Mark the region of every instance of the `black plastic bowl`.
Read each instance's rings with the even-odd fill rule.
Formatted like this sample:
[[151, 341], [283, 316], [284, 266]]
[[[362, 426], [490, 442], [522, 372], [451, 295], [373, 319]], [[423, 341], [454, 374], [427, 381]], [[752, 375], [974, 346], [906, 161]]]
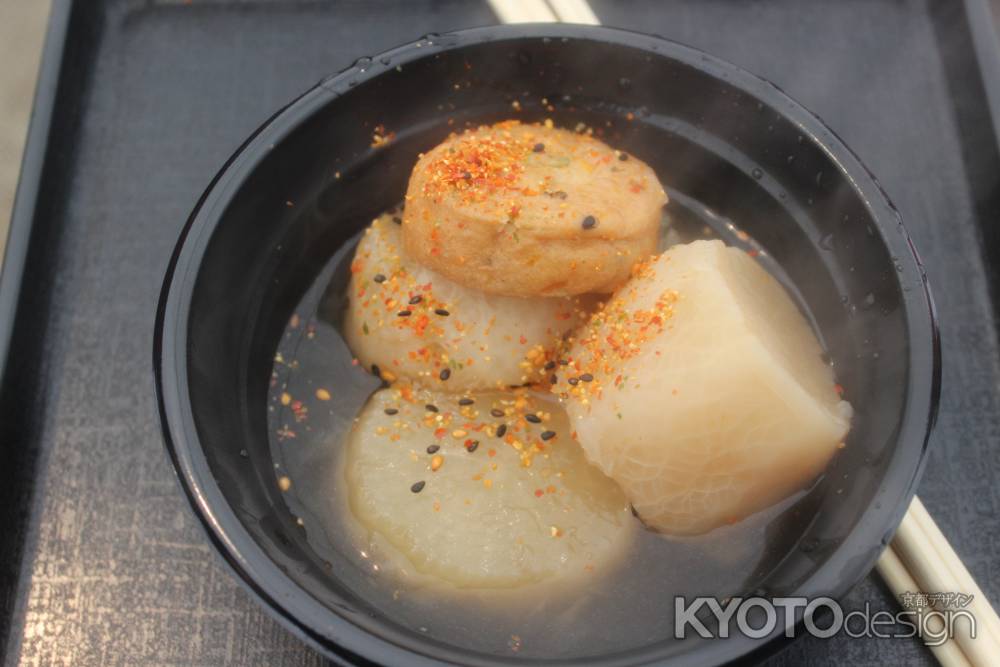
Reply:
[[[847, 448], [838, 456], [807, 509], [815, 514], [803, 534], [785, 540], [786, 554], [761, 582], [769, 595], [843, 595], [867, 572], [890, 539], [914, 492], [938, 399], [939, 355], [933, 309], [924, 273], [896, 211], [869, 172], [826, 126], [770, 83], [695, 49], [627, 31], [567, 25], [518, 25], [435, 35], [358, 63], [307, 92], [267, 122], [222, 169], [192, 213], [169, 267], [157, 315], [154, 365], [166, 442], [189, 500], [217, 549], [245, 583], [281, 621], [337, 662], [373, 661], [385, 664], [502, 664], [516, 660], [458, 649], [395, 624], [339, 584], [297, 529], [275, 481], [266, 425], [266, 397], [275, 347], [297, 300], [333, 253], [381, 211], [401, 200], [414, 158], [468, 121], [551, 117], [565, 127], [582, 120], [606, 130], [605, 139], [649, 162], [670, 188], [733, 220], [758, 240], [794, 284], [813, 316], [835, 362], [839, 379], [857, 412]], [[672, 659], [678, 664], [718, 664], [760, 649], [769, 639], [665, 641], [623, 653], [593, 656], [593, 664], [637, 664]], [[377, 123], [397, 134], [387, 146], [373, 149], [370, 138]]]

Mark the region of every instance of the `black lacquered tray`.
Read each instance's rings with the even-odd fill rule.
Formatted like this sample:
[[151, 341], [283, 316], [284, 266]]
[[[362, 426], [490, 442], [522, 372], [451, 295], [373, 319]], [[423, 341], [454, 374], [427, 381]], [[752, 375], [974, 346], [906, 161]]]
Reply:
[[[485, 2], [416, 0], [319, 2], [304, 0], [106, 0], [55, 3], [31, 134], [0, 289], [0, 358], [5, 360], [0, 398], [0, 431], [6, 459], [0, 476], [0, 638], [6, 664], [141, 665], [319, 665], [322, 661], [258, 607], [217, 559], [187, 506], [163, 449], [156, 417], [150, 361], [154, 305], [167, 260], [187, 215], [217, 169], [251, 131], [289, 99], [354, 60], [428, 33], [496, 22]], [[591, 0], [603, 24], [649, 32], [697, 46], [769, 78], [822, 117], [873, 170], [899, 208], [925, 261], [939, 309], [944, 357], [942, 408], [920, 494], [988, 596], [1000, 596], [1000, 360], [996, 325], [1000, 292], [1000, 157], [994, 123], [1000, 104], [1000, 66], [991, 7], [984, 2], [767, 0], [749, 3], [732, 0]], [[830, 640], [802, 639], [771, 660], [775, 664], [932, 664], [932, 656], [915, 640], [852, 639], [842, 635]], [[896, 609], [889, 592], [871, 575], [844, 602], [850, 608]]]

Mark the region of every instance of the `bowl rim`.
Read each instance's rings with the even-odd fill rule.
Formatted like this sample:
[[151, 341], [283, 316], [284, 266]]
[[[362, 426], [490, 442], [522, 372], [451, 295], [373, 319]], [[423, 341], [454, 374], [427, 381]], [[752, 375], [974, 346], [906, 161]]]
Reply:
[[[285, 627], [316, 650], [343, 665], [373, 660], [383, 664], [437, 665], [450, 664], [495, 664], [504, 658], [477, 660], [461, 652], [436, 658], [420, 648], [419, 641], [395, 632], [375, 633], [325, 606], [278, 568], [244, 528], [212, 475], [195, 427], [187, 382], [187, 323], [193, 289], [208, 242], [232, 197], [274, 145], [321, 109], [354, 87], [395, 67], [481, 43], [547, 38], [592, 41], [645, 51], [692, 66], [766, 104], [798, 125], [800, 131], [824, 150], [831, 161], [849, 180], [875, 222], [876, 232], [903, 269], [895, 273], [897, 281], [910, 280], [917, 288], [902, 292], [910, 337], [907, 394], [895, 449], [876, 497], [838, 548], [796, 591], [799, 595], [841, 597], [869, 572], [903, 517], [923, 468], [930, 433], [935, 423], [940, 394], [941, 354], [935, 307], [924, 267], [894, 205], [874, 175], [821, 119], [770, 82], [738, 66], [687, 45], [656, 36], [610, 27], [550, 23], [488, 26], [426, 36], [363, 60], [320, 82], [271, 116], [226, 161], [199, 199], [184, 226], [168, 264], [156, 311], [153, 347], [153, 367], [160, 423], [165, 445], [182, 489], [210, 540], [237, 578]], [[702, 644], [693, 652], [670, 657], [677, 665], [720, 664], [781, 644], [783, 627], [759, 640], [741, 636]], [[664, 659], [654, 645], [609, 656], [602, 664], [643, 664]]]

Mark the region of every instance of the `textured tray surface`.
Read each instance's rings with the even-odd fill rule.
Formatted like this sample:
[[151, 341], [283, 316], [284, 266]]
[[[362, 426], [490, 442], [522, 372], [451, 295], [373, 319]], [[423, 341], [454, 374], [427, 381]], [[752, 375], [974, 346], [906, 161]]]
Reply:
[[[34, 496], [18, 594], [11, 602], [7, 664], [123, 665], [128, 664], [319, 664], [323, 662], [267, 616], [241, 589], [215, 557], [183, 498], [162, 446], [156, 418], [150, 366], [153, 313], [164, 268], [181, 226], [205, 184], [238, 144], [275, 109], [325, 75], [363, 56], [427, 33], [494, 22], [484, 2], [368, 2], [308, 2], [111, 2], [83, 58], [87, 74], [80, 81], [71, 132], [50, 153], [42, 195], [60, 196], [35, 223], [46, 227], [45, 263], [45, 294], [26, 309], [18, 326], [44, 327], [42, 381], [25, 399], [45, 410], [17, 446], [39, 448]], [[826, 120], [876, 173], [899, 208], [926, 262], [940, 311], [945, 364], [941, 413], [920, 494], [989, 596], [1000, 597], [1000, 403], [1000, 361], [978, 223], [989, 203], [983, 192], [996, 186], [996, 143], [986, 121], [962, 13], [932, 15], [923, 1], [827, 3], [786, 0], [750, 3], [697, 0], [670, 3], [593, 1], [602, 23], [652, 32], [706, 49], [771, 79]], [[843, 637], [825, 641], [804, 639], [771, 661], [775, 664], [933, 664], [929, 654], [914, 640], [853, 640]], [[851, 608], [895, 609], [882, 586], [869, 576], [846, 601]], [[40, 287], [28, 283], [25, 303], [32, 304]]]

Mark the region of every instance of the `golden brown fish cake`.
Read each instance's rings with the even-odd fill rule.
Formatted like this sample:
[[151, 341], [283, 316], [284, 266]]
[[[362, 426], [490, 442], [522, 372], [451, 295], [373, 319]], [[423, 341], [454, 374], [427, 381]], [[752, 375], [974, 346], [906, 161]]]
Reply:
[[519, 296], [558, 296], [611, 291], [626, 281], [633, 265], [656, 251], [662, 212], [667, 197], [653, 170], [642, 161], [615, 150], [591, 136], [551, 127], [551, 123], [532, 125], [509, 121], [455, 135], [421, 157], [413, 171], [407, 191], [403, 230], [405, 250], [412, 258], [458, 283], [489, 293]]

